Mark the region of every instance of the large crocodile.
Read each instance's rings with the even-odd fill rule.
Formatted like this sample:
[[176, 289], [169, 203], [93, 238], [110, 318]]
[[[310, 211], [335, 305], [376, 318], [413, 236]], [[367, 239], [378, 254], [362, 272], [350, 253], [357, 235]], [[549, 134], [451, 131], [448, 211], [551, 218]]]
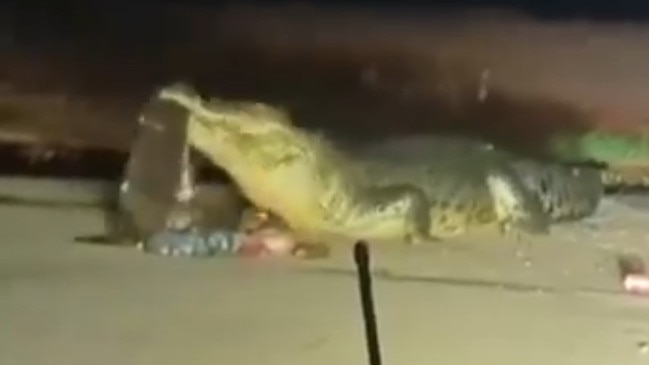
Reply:
[[341, 237], [386, 240], [396, 239], [411, 242], [431, 241], [436, 236], [456, 234], [474, 226], [495, 224], [507, 231], [514, 229], [535, 233], [547, 232], [550, 222], [586, 216], [595, 210], [602, 192], [601, 180], [598, 172], [588, 167], [572, 167], [554, 163], [517, 158], [486, 143], [455, 138], [430, 137], [426, 153], [412, 153], [398, 144], [377, 146], [373, 148], [345, 148], [320, 135], [295, 127], [285, 111], [262, 103], [225, 101], [217, 99], [206, 100], [188, 86], [178, 84], [160, 89], [156, 98], [187, 109], [187, 138], [189, 144], [229, 174], [244, 196], [257, 207], [271, 212], [285, 220], [292, 229], [306, 237]]

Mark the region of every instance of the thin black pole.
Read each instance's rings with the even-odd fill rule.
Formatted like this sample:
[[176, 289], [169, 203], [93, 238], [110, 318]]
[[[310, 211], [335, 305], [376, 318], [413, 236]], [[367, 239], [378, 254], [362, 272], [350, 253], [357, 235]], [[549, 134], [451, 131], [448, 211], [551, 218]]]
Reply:
[[366, 342], [369, 359], [369, 365], [382, 365], [380, 346], [379, 344], [377, 323], [373, 300], [372, 285], [372, 280], [370, 272], [370, 260], [369, 249], [367, 243], [363, 241], [357, 241], [354, 247], [354, 259], [357, 267], [359, 288], [365, 328]]

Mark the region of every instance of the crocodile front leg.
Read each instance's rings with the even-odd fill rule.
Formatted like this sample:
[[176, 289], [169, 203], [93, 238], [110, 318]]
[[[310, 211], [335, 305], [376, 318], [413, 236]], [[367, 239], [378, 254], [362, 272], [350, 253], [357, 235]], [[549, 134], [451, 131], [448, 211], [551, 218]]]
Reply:
[[[407, 244], [416, 244], [438, 242], [439, 239], [431, 235], [431, 207], [427, 197], [423, 190], [411, 185], [389, 185], [386, 186], [366, 188], [365, 193], [372, 205], [374, 210], [381, 216], [394, 216], [399, 215], [403, 222], [403, 238]], [[379, 219], [376, 224], [381, 224]]]

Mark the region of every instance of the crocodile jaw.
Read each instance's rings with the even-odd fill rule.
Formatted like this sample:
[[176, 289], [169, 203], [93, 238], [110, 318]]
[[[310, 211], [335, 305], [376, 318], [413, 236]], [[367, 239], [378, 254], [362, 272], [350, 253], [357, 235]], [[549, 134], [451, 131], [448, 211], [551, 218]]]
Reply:
[[319, 187], [314, 180], [313, 163], [307, 159], [309, 148], [299, 145], [303, 142], [296, 129], [291, 126], [287, 115], [281, 110], [261, 103], [224, 101], [217, 99], [205, 100], [191, 87], [181, 84], [174, 84], [159, 90], [157, 95], [159, 99], [174, 103], [188, 110], [187, 137], [188, 143], [205, 156], [214, 164], [223, 169], [231, 176], [242, 192], [248, 199], [261, 208], [277, 212], [290, 224], [306, 225], [318, 212], [318, 207], [312, 199], [317, 196]]
[[260, 150], [255, 150], [265, 142], [257, 141], [249, 141], [243, 145], [234, 141], [237, 137], [229, 133], [227, 129], [214, 128], [213, 124], [209, 129], [196, 118], [191, 118], [188, 127], [188, 140], [191, 145], [216, 165], [224, 169], [231, 177], [245, 196], [258, 207], [279, 213], [282, 217], [292, 227], [299, 227], [303, 229], [316, 229], [312, 226], [320, 212], [318, 205], [314, 198], [320, 196], [320, 186], [313, 176], [316, 176], [310, 165], [298, 157], [267, 154]]

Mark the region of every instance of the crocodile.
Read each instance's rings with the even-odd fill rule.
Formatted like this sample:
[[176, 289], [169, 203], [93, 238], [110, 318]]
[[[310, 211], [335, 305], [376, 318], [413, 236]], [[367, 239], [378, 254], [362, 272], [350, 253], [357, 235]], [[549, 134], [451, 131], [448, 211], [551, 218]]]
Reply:
[[413, 154], [398, 144], [350, 148], [321, 134], [298, 128], [285, 110], [264, 103], [203, 98], [190, 86], [178, 83], [160, 89], [154, 98], [182, 107], [187, 111], [187, 143], [229, 175], [244, 197], [254, 205], [279, 217], [294, 231], [304, 237], [361, 238], [372, 241], [404, 241], [410, 243], [433, 242], [444, 236], [456, 235], [478, 226], [496, 226], [503, 232], [547, 233], [552, 222], [585, 217], [595, 210], [603, 191], [599, 171], [589, 166], [570, 166], [550, 161], [539, 161], [518, 157], [484, 142], [453, 137], [429, 136], [426, 153]]

